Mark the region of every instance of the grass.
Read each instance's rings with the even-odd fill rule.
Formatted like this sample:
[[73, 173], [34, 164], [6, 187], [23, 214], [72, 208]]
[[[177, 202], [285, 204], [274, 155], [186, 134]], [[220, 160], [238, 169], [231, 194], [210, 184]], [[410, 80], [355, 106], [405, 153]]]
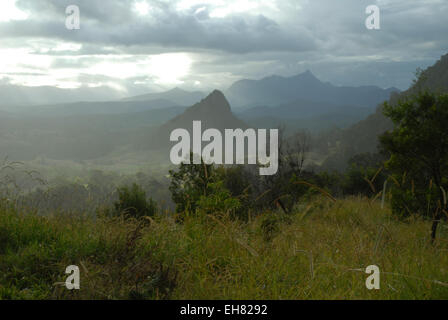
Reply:
[[[344, 199], [334, 202], [321, 198], [317, 198], [309, 203], [298, 206], [289, 216], [276, 212], [267, 212], [252, 218], [246, 223], [223, 216], [190, 216], [181, 224], [168, 216], [141, 221], [102, 217], [97, 218], [68, 215], [39, 216], [30, 212], [22, 212], [3, 206], [0, 210], [0, 298], [5, 299], [448, 299], [448, 229], [446, 224], [441, 224], [436, 244], [430, 242], [430, 222], [418, 219], [403, 221], [392, 217], [388, 209], [382, 210], [378, 203], [359, 198]], [[81, 271], [81, 289], [69, 291], [61, 283], [65, 283], [65, 268], [72, 264], [79, 266]], [[381, 272], [381, 290], [368, 290], [364, 284], [368, 275], [363, 271], [370, 265], [377, 265]]]

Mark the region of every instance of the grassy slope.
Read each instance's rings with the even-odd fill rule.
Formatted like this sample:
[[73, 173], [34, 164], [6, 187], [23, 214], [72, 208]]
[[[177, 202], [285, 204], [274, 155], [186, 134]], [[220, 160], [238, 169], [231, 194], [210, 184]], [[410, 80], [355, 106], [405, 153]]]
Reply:
[[[7, 299], [73, 299], [117, 299], [140, 298], [203, 299], [448, 299], [448, 266], [448, 230], [446, 225], [441, 226], [437, 244], [431, 245], [429, 239], [430, 223], [419, 220], [401, 222], [390, 216], [389, 210], [381, 210], [377, 203], [369, 204], [368, 200], [352, 198], [333, 203], [320, 199], [298, 208], [289, 218], [277, 214], [269, 235], [260, 225], [272, 213], [259, 216], [246, 223], [208, 216], [188, 218], [183, 224], [177, 224], [170, 218], [157, 218], [148, 225], [139, 227], [137, 222], [106, 218], [97, 219], [62, 216], [44, 217], [19, 213], [7, 208], [0, 209], [0, 298]], [[81, 272], [81, 290], [70, 291], [56, 283], [65, 281], [65, 267], [71, 264], [79, 265]], [[366, 274], [362, 271], [370, 264], [377, 264], [381, 270], [381, 290], [368, 291], [365, 286]]]

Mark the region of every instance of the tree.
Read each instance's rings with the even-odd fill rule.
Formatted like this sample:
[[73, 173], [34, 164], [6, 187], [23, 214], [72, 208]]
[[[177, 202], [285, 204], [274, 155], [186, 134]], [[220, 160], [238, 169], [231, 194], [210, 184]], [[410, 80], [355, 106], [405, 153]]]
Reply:
[[437, 227], [443, 215], [447, 213], [445, 188], [448, 184], [447, 178], [448, 172], [448, 95], [423, 92], [413, 98], [399, 102], [395, 105], [385, 103], [383, 113], [393, 121], [395, 128], [380, 137], [380, 142], [383, 148], [390, 153], [390, 159], [386, 162], [387, 167], [397, 174], [408, 177], [411, 182], [413, 193], [416, 188], [421, 190], [435, 184], [438, 194], [437, 208], [432, 214], [433, 222], [431, 230], [431, 239], [435, 240]]
[[210, 194], [206, 196], [201, 196], [197, 203], [197, 207], [200, 212], [207, 214], [211, 214], [224, 213], [233, 214], [240, 208], [241, 204], [239, 200], [231, 195], [230, 191], [223, 186], [223, 181], [218, 181], [209, 185], [210, 190]]
[[303, 194], [303, 187], [294, 182], [301, 179], [304, 173], [304, 166], [307, 155], [310, 149], [310, 136], [308, 132], [304, 131], [300, 131], [287, 138], [284, 135], [284, 128], [279, 128], [279, 149], [278, 170], [275, 175], [264, 177], [264, 190], [261, 192], [268, 192], [263, 198], [269, 204], [273, 204], [282, 209], [284, 213], [288, 212]]
[[[188, 211], [192, 212], [196, 212], [197, 203], [202, 196], [207, 196], [209, 193], [209, 184], [214, 182], [216, 179], [215, 170], [213, 166], [204, 163], [201, 158], [201, 164], [190, 164], [181, 163], [179, 167], [178, 171], [170, 170], [171, 182], [169, 188], [173, 200], [176, 205], [176, 213], [184, 213]], [[193, 162], [193, 155], [191, 152], [190, 157], [191, 163]]]
[[117, 189], [119, 199], [115, 203], [115, 208], [118, 213], [124, 213], [128, 216], [138, 218], [146, 216], [154, 216], [157, 211], [157, 206], [155, 202], [150, 197], [149, 202], [146, 197], [146, 192], [138, 185], [134, 183], [131, 187], [125, 186]]
[[366, 196], [375, 195], [383, 186], [384, 182], [387, 178], [383, 166], [385, 159], [382, 154], [362, 153], [354, 156], [348, 161], [349, 166], [345, 173], [342, 187], [344, 194], [358, 195], [360, 194]]
[[216, 172], [219, 181], [222, 181], [224, 189], [227, 189], [231, 197], [238, 200], [239, 206], [232, 212], [232, 216], [247, 221], [251, 212], [257, 211], [255, 208], [257, 195], [256, 188], [260, 180], [258, 168], [249, 165], [245, 166], [236, 165], [238, 166], [223, 166], [216, 168]]

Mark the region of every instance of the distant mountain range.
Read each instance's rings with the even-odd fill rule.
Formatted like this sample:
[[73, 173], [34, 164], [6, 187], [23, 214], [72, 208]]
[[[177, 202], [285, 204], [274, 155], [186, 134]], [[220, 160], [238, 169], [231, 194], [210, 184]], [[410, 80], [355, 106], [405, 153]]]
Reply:
[[[2, 99], [0, 106], [40, 106], [36, 109], [80, 109], [79, 111], [69, 110], [71, 114], [90, 113], [108, 113], [107, 106], [109, 104], [111, 113], [137, 112], [158, 107], [162, 108], [168, 106], [190, 106], [204, 98], [206, 93], [198, 91], [191, 92], [176, 88], [164, 92], [152, 93], [119, 99], [117, 94], [112, 94], [110, 89], [104, 87], [96, 88], [62, 89], [53, 87], [27, 87], [12, 85], [0, 85], [0, 95]], [[326, 103], [338, 106], [375, 107], [379, 103], [389, 98], [390, 93], [398, 90], [394, 88], [384, 89], [373, 86], [351, 87], [340, 87], [320, 81], [308, 70], [307, 72], [291, 77], [272, 76], [259, 80], [241, 80], [236, 82], [228, 89], [224, 93], [232, 106], [236, 108], [242, 107], [273, 106], [303, 102], [315, 102]], [[145, 102], [149, 104], [148, 108], [139, 107], [138, 102]], [[84, 94], [87, 98], [79, 100], [80, 94]], [[123, 103], [123, 111], [120, 111], [120, 103]], [[108, 101], [103, 100], [107, 95]]]
[[147, 111], [157, 109], [164, 109], [174, 107], [186, 107], [192, 105], [206, 96], [201, 92], [189, 92], [176, 88], [165, 92], [154, 93], [112, 101], [66, 102], [68, 103], [56, 103], [41, 105], [23, 106], [7, 109], [10, 111], [16, 113], [39, 116], [61, 116], [82, 115], [105, 114], [122, 114]]
[[346, 86], [341, 87], [320, 81], [308, 70], [307, 72], [291, 77], [272, 76], [259, 80], [242, 80], [235, 83], [226, 91], [226, 95], [234, 108], [236, 115], [252, 126], [271, 128], [281, 126], [288, 131], [293, 131], [299, 129], [307, 129], [313, 132], [317, 132], [335, 127], [344, 128], [351, 125], [373, 113], [377, 105], [389, 99], [390, 95], [399, 91], [395, 88], [383, 89], [373, 86], [350, 87]]
[[[57, 116], [64, 116], [88, 114], [120, 114], [145, 111], [160, 108], [164, 108], [184, 106], [189, 106], [199, 101], [206, 96], [200, 91], [190, 92], [177, 88], [165, 92], [157, 93], [152, 93], [123, 99], [113, 90], [106, 88], [93, 88], [63, 89], [52, 87], [30, 87], [11, 85], [0, 85], [0, 110], [16, 113], [46, 116], [50, 115]], [[85, 97], [81, 102], [80, 97]], [[109, 101], [104, 101], [107, 96]]]
[[164, 100], [171, 101], [173, 105], [184, 106], [188, 106], [192, 105], [196, 103], [205, 97], [205, 93], [198, 91], [192, 92], [186, 91], [176, 87], [177, 88], [164, 92], [157, 93], [153, 93], [131, 97], [123, 99], [122, 101], [151, 101]]
[[[380, 103], [388, 99], [391, 93], [398, 91], [394, 88], [382, 89], [374, 86], [352, 87], [339, 87], [321, 81], [308, 71], [293, 77], [272, 76], [259, 80], [243, 80], [235, 82], [225, 93], [226, 97], [230, 100], [237, 117], [254, 127], [261, 127], [272, 128], [281, 125], [291, 130], [305, 128], [315, 132], [334, 127], [344, 128], [364, 118], [374, 112], [374, 108]], [[185, 107], [193, 105], [205, 97], [205, 93], [198, 91], [190, 92], [177, 88], [165, 92], [151, 93], [112, 101], [72, 102], [49, 104], [16, 108], [10, 110], [23, 114], [46, 117], [51, 116], [63, 116], [103, 114], [123, 114], [141, 112], [157, 109], [165, 109], [173, 107]], [[60, 93], [62, 89], [55, 88], [55, 92]]]
[[116, 100], [120, 99], [122, 95], [112, 88], [104, 87], [95, 87], [97, 88], [84, 87], [73, 89], [62, 88], [47, 86], [35, 86], [37, 87], [15, 85], [11, 84], [0, 84], [0, 108], [14, 108], [18, 106], [29, 106], [55, 104], [64, 104], [82, 101], [93, 101]]
[[[354, 155], [359, 153], [376, 152], [378, 145], [378, 136], [389, 130], [393, 129], [393, 123], [382, 114], [383, 108], [381, 104], [373, 114], [364, 119], [341, 131], [331, 135], [331, 138], [326, 142], [333, 146], [338, 146], [336, 152], [330, 156], [324, 164], [324, 167], [330, 169], [344, 169], [349, 159]], [[417, 81], [406, 91], [399, 93], [393, 93], [388, 101], [393, 104], [399, 100], [404, 99], [422, 90], [429, 90], [433, 92], [448, 93], [448, 53], [432, 66], [421, 72]]]
[[375, 107], [380, 103], [388, 99], [391, 93], [399, 90], [395, 88], [384, 89], [374, 86], [351, 87], [347, 86], [335, 86], [329, 83], [325, 83], [316, 78], [310, 71], [305, 71], [307, 72], [291, 77], [272, 76], [259, 80], [241, 80], [234, 83], [225, 93], [232, 105], [236, 107], [273, 106], [284, 104], [299, 100], [324, 102], [336, 105], [346, 105], [362, 107]]
[[[0, 148], [3, 153], [13, 156], [17, 160], [34, 158], [39, 155], [45, 155], [54, 159], [94, 159], [98, 157], [106, 157], [117, 150], [138, 151], [147, 151], [170, 145], [169, 136], [172, 130], [176, 128], [191, 129], [194, 120], [202, 120], [203, 129], [210, 128], [225, 129], [254, 127], [263, 128], [273, 128], [283, 125], [290, 131], [306, 128], [316, 132], [336, 127], [341, 128], [348, 127], [374, 113], [376, 106], [398, 92], [395, 88], [383, 89], [374, 86], [352, 87], [340, 87], [320, 81], [309, 71], [293, 77], [272, 76], [261, 80], [242, 80], [235, 83], [225, 92], [215, 90], [207, 96], [200, 91], [190, 92], [177, 88], [162, 93], [152, 93], [110, 101], [70, 102], [71, 96], [66, 97], [68, 102], [47, 104], [6, 109], [7, 113], [0, 111]], [[344, 145], [352, 145], [352, 150], [358, 150], [357, 145], [362, 144], [361, 150], [365, 150], [371, 138], [363, 138], [371, 135], [356, 129], [352, 129], [342, 136], [340, 131], [331, 137], [330, 143], [340, 141]], [[372, 132], [383, 128], [380, 122], [372, 121]], [[59, 100], [61, 89], [54, 88]], [[360, 124], [361, 128], [370, 124]]]
[[[158, 163], [167, 163], [167, 147], [174, 144], [169, 141], [170, 132], [177, 128], [191, 129], [194, 120], [201, 120], [204, 128], [230, 129], [251, 127], [274, 128], [284, 124], [291, 131], [306, 128], [319, 133], [312, 140], [320, 149], [314, 153], [317, 164], [328, 170], [345, 168], [349, 158], [358, 153], [375, 151], [378, 144], [377, 136], [392, 128], [392, 123], [382, 115], [382, 108], [377, 106], [387, 100], [394, 102], [425, 88], [437, 91], [448, 92], [448, 54], [433, 66], [422, 72], [421, 77], [409, 90], [401, 93], [392, 88], [384, 90], [377, 87], [339, 87], [319, 81], [310, 71], [290, 78], [275, 76], [259, 80], [243, 80], [237, 82], [224, 92], [216, 90], [206, 96], [200, 92], [190, 92], [177, 88], [166, 92], [149, 94], [106, 102], [71, 102], [57, 103], [0, 110], [0, 156], [8, 156], [15, 160], [30, 160], [40, 156], [61, 160], [75, 160], [79, 161], [100, 159], [105, 163], [112, 157], [119, 159], [123, 156], [140, 154], [156, 156]], [[239, 100], [240, 108], [232, 108], [226, 96]], [[340, 129], [330, 130], [333, 126]]]

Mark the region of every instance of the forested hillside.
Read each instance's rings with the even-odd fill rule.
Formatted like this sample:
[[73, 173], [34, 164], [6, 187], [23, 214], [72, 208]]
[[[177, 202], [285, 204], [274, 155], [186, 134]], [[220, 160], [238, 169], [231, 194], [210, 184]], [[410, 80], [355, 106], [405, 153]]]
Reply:
[[[383, 106], [381, 103], [376, 109], [375, 113], [362, 120], [348, 128], [328, 137], [328, 142], [331, 145], [338, 145], [337, 149], [329, 157], [323, 167], [329, 169], [344, 169], [349, 159], [356, 154], [369, 152], [373, 153], [377, 152], [378, 144], [378, 136], [388, 130], [393, 128], [392, 122], [383, 114]], [[424, 70], [417, 70], [415, 83], [409, 89], [401, 93], [391, 95], [389, 102], [394, 104], [401, 100], [411, 97], [421, 91], [428, 90], [432, 92], [444, 93], [448, 92], [448, 54], [443, 56], [432, 66]]]

